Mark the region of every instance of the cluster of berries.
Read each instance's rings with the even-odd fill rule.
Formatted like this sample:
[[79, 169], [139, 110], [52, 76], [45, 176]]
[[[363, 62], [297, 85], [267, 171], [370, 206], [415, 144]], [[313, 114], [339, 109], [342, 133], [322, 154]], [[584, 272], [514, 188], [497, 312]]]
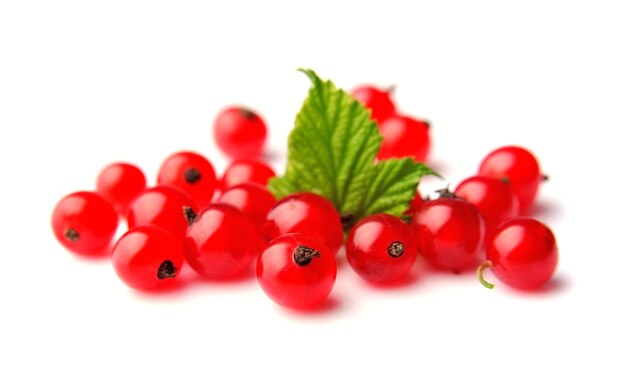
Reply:
[[[439, 191], [439, 199], [424, 201], [418, 192], [410, 205], [408, 212], [419, 252], [430, 264], [441, 269], [458, 272], [478, 264], [480, 251], [486, 251], [486, 259], [478, 266], [477, 271], [480, 281], [490, 289], [494, 286], [483, 278], [483, 270], [489, 267], [502, 282], [519, 289], [531, 289], [540, 287], [550, 280], [556, 268], [558, 257], [558, 251], [553, 233], [546, 225], [531, 217], [526, 217], [531, 211], [541, 182], [548, 178], [541, 173], [538, 161], [530, 151], [520, 146], [504, 146], [489, 153], [480, 163], [478, 174], [462, 181], [452, 193], [447, 189]], [[384, 138], [379, 158], [400, 157], [411, 157], [422, 161], [426, 158], [430, 145], [427, 122], [398, 114], [389, 92], [373, 86], [365, 85], [354, 89], [352, 94], [372, 111], [372, 118], [379, 123], [380, 131]], [[347, 243], [347, 259], [351, 262], [350, 245], [350, 236]]]
[[[268, 180], [276, 174], [268, 165], [259, 159], [267, 134], [265, 123], [255, 112], [239, 107], [230, 107], [219, 114], [213, 127], [216, 145], [233, 160], [219, 180], [211, 163], [199, 153], [185, 151], [172, 154], [162, 163], [157, 176], [157, 185], [147, 188], [145, 175], [138, 167], [127, 163], [112, 163], [99, 173], [95, 191], [75, 192], [63, 198], [53, 210], [52, 225], [56, 237], [68, 250], [81, 254], [111, 254], [115, 271], [126, 284], [136, 289], [148, 289], [174, 283], [184, 262], [200, 275], [216, 280], [241, 276], [255, 261], [257, 278], [262, 289], [276, 303], [293, 308], [310, 308], [323, 302], [331, 292], [337, 275], [336, 255], [344, 243], [343, 219], [330, 201], [315, 193], [298, 193], [276, 200], [266, 187]], [[503, 282], [519, 288], [539, 287], [552, 276], [557, 262], [555, 238], [547, 227], [534, 219], [518, 216], [532, 205], [542, 177], [536, 160], [527, 150], [517, 147], [506, 147], [490, 153], [481, 165], [478, 176], [467, 179], [457, 187], [456, 192], [442, 191], [439, 199], [424, 201], [418, 192], [407, 213], [410, 222], [388, 214], [375, 214], [363, 218], [350, 230], [345, 243], [345, 253], [350, 266], [366, 281], [381, 283], [401, 280], [411, 269], [418, 253], [436, 267], [457, 272], [478, 264], [478, 253], [486, 246], [487, 258], [480, 267], [481, 281], [483, 268], [490, 267]], [[424, 162], [430, 148], [429, 123], [398, 114], [388, 94], [371, 86], [354, 89], [353, 95], [371, 110], [384, 138], [378, 158], [409, 157]], [[129, 228], [110, 249], [121, 216], [125, 219]]]

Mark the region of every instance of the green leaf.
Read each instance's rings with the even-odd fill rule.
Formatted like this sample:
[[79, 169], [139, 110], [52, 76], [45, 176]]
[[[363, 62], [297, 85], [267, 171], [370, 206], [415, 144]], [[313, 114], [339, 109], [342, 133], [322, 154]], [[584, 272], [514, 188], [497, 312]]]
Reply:
[[367, 190], [363, 198], [364, 205], [361, 209], [361, 213], [357, 213], [356, 217], [360, 218], [371, 214], [382, 213], [387, 213], [402, 216], [408, 208], [408, 203], [412, 200], [415, 195], [417, 184], [422, 176], [429, 175], [438, 175], [422, 163], [418, 163], [408, 157], [403, 159], [391, 159], [381, 161], [374, 166], [373, 172], [366, 186]]
[[400, 216], [408, 209], [408, 205], [414, 196], [420, 177], [435, 173], [427, 167], [410, 159], [391, 159], [373, 163], [383, 141], [375, 122], [371, 121], [370, 112], [350, 95], [337, 87], [330, 81], [322, 81], [313, 70], [302, 70], [309, 78], [313, 84], [296, 118], [295, 125], [288, 139], [288, 161], [285, 175], [271, 180], [269, 184], [270, 191], [278, 198], [297, 192], [313, 192], [323, 195], [331, 201], [342, 215], [350, 218], [352, 224], [362, 217], [374, 213], [387, 213]]

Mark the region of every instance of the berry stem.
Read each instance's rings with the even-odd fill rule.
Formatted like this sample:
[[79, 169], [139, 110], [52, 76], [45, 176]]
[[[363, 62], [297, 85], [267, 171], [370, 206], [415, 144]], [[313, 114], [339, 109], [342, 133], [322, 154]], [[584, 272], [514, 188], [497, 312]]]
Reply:
[[182, 211], [183, 211], [183, 215], [187, 221], [189, 226], [190, 226], [196, 221], [197, 217], [197, 215], [191, 207], [187, 206], [183, 206]]
[[64, 235], [66, 239], [72, 242], [77, 242], [80, 238], [80, 234], [75, 229], [71, 228], [70, 228], [65, 231]]
[[393, 258], [397, 258], [403, 255], [404, 251], [404, 246], [402, 243], [398, 241], [394, 241], [389, 245], [387, 249], [388, 255], [392, 257]]
[[549, 176], [545, 174], [542, 174], [541, 176], [541, 180], [544, 182], [549, 181]]
[[157, 274], [158, 279], [161, 280], [170, 278], [174, 278], [176, 275], [176, 268], [173, 263], [173, 262], [169, 260], [164, 260], [161, 264], [158, 269]]
[[477, 270], [477, 275], [479, 280], [481, 284], [487, 288], [492, 289], [495, 285], [491, 283], [486, 281], [483, 276], [483, 272], [485, 269], [492, 268], [494, 264], [489, 260], [487, 260], [479, 266]]
[[306, 246], [299, 245], [295, 250], [293, 256], [295, 263], [299, 266], [306, 266], [311, 262], [313, 257], [318, 258], [320, 257], [320, 251], [310, 248]]
[[250, 110], [244, 108], [240, 108], [238, 111], [241, 116], [249, 120], [254, 118], [255, 117], [255, 113]]
[[191, 167], [184, 172], [184, 178], [186, 182], [190, 184], [194, 184], [195, 183], [201, 179], [201, 174], [195, 167]]
[[449, 186], [444, 188], [434, 191], [439, 194], [439, 198], [446, 198], [453, 199], [460, 198], [454, 192], [450, 191]]

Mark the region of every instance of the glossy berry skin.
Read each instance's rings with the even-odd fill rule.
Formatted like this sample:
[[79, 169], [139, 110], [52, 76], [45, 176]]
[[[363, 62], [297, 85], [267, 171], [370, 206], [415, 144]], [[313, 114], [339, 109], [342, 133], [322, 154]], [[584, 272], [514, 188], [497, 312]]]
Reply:
[[118, 226], [118, 214], [110, 203], [97, 193], [86, 191], [81, 191], [70, 194], [61, 199], [54, 208], [51, 221], [54, 234], [57, 239], [66, 249], [79, 254], [91, 255], [103, 253], [109, 247]]
[[208, 278], [215, 279], [225, 279], [240, 275], [247, 269], [263, 247], [263, 241], [260, 233], [251, 221], [238, 209], [228, 204], [212, 204], [199, 213], [185, 234], [185, 257], [190, 266], [198, 273]]
[[189, 207], [196, 211], [195, 204], [187, 194], [177, 188], [169, 186], [156, 186], [146, 190], [136, 197], [129, 206], [126, 213], [126, 219], [130, 230], [137, 226], [150, 224], [158, 226], [180, 237], [184, 236], [188, 223], [183, 212], [184, 207]]
[[216, 118], [214, 124], [214, 137], [217, 145], [225, 154], [234, 158], [250, 158], [259, 156], [262, 152], [265, 142], [267, 134], [267, 128], [265, 123], [261, 117], [256, 113], [248, 109], [241, 107], [235, 106], [224, 109], [220, 112]]
[[509, 181], [511, 190], [519, 200], [520, 213], [526, 211], [534, 202], [542, 177], [538, 161], [532, 153], [523, 147], [515, 146], [506, 146], [497, 149], [488, 154], [481, 163], [479, 169], [479, 174], [485, 176], [497, 179], [504, 179]]
[[363, 279], [375, 283], [387, 283], [397, 281], [406, 276], [411, 269], [417, 256], [417, 243], [412, 229], [399, 218], [388, 214], [374, 214], [361, 219], [351, 230], [346, 242], [346, 256], [349, 264]]
[[392, 116], [396, 115], [396, 110], [395, 105], [390, 96], [390, 91], [381, 89], [371, 85], [362, 85], [353, 89], [351, 93], [352, 96], [372, 112], [372, 119], [380, 124]]
[[492, 267], [493, 272], [499, 280], [510, 286], [520, 289], [532, 289], [540, 287], [549, 281], [555, 271], [558, 261], [558, 250], [554, 234], [546, 225], [535, 219], [527, 217], [518, 217], [506, 221], [499, 226], [493, 239], [487, 247], [487, 259]]
[[173, 186], [183, 191], [190, 196], [199, 208], [203, 208], [210, 203], [218, 184], [213, 166], [205, 157], [197, 153], [186, 151], [171, 154], [162, 164], [158, 173], [157, 183], [160, 185], [168, 185]]
[[268, 212], [273, 207], [276, 202], [275, 197], [264, 187], [257, 184], [249, 183], [232, 186], [221, 194], [216, 203], [223, 203], [232, 205], [242, 211], [253, 223], [262, 234]]
[[263, 232], [268, 241], [288, 233], [303, 233], [321, 240], [335, 255], [343, 243], [343, 231], [340, 216], [331, 202], [324, 197], [313, 193], [296, 193], [285, 197], [278, 201], [268, 213]]
[[138, 289], [149, 289], [164, 285], [173, 281], [183, 265], [184, 257], [182, 242], [180, 238], [157, 226], [151, 225], [141, 225], [126, 232], [118, 241], [113, 249], [112, 260], [113, 266], [120, 279], [129, 286]]
[[318, 306], [328, 297], [335, 283], [337, 271], [334, 255], [323, 242], [313, 237], [298, 233], [293, 233], [280, 236], [269, 243], [259, 256], [256, 268], [258, 282], [265, 293], [276, 303], [289, 308], [302, 309]]
[[443, 197], [438, 199], [425, 201], [419, 212], [414, 215], [411, 222], [417, 234], [419, 252], [430, 264], [440, 269], [459, 272], [476, 262], [478, 254], [481, 248], [484, 234], [484, 225], [478, 210], [474, 205], [460, 198], [453, 198]]
[[509, 183], [503, 180], [496, 179], [483, 176], [472, 176], [462, 181], [453, 192], [458, 196], [466, 200], [477, 207], [482, 216], [487, 231], [492, 230], [504, 221], [519, 214], [519, 204], [517, 199], [511, 191]]
[[389, 118], [380, 125], [380, 131], [383, 137], [383, 142], [377, 157], [381, 159], [410, 157], [417, 161], [426, 161], [430, 148], [431, 143], [428, 122], [405, 116], [398, 115]]
[[108, 165], [102, 169], [97, 178], [96, 185], [98, 195], [99, 194], [113, 205], [117, 212], [123, 215], [131, 201], [146, 188], [146, 179], [144, 173], [136, 166], [128, 163], [120, 162], [116, 162]]
[[275, 177], [276, 175], [273, 169], [262, 161], [254, 159], [239, 159], [232, 162], [226, 169], [221, 180], [221, 186], [224, 190], [236, 185], [246, 183], [255, 183], [262, 186], [266, 186], [270, 178]]

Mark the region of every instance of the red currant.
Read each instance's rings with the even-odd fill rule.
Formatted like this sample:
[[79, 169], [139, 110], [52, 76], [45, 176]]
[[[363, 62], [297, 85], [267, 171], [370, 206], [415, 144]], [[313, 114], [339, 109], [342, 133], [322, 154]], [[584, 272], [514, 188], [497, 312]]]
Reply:
[[391, 91], [387, 90], [382, 90], [376, 87], [369, 85], [363, 85], [355, 88], [351, 91], [352, 96], [372, 112], [372, 119], [380, 124], [390, 117], [395, 115], [396, 111], [394, 103], [391, 98]]
[[260, 160], [250, 159], [240, 159], [234, 161], [228, 166], [223, 175], [221, 182], [222, 189], [227, 189], [235, 185], [245, 183], [256, 183], [265, 187], [270, 179], [276, 175], [272, 168]]
[[91, 255], [104, 252], [110, 245], [118, 225], [118, 215], [112, 205], [101, 196], [93, 192], [83, 191], [69, 194], [58, 202], [52, 213], [52, 227], [57, 240], [66, 248], [75, 253]]
[[141, 225], [128, 231], [119, 239], [114, 248], [112, 258], [113, 266], [117, 274], [128, 286], [138, 289], [150, 289], [172, 281], [178, 273], [183, 263], [184, 257], [181, 239], [169, 232], [157, 226], [151, 225]]
[[506, 146], [497, 149], [488, 154], [480, 164], [479, 173], [481, 175], [499, 179], [504, 179], [509, 181], [511, 190], [519, 200], [520, 211], [522, 212], [528, 209], [533, 203], [537, 193], [539, 185], [543, 177], [540, 171], [539, 165], [537, 160], [531, 152], [524, 148], [516, 146]]
[[412, 201], [410, 202], [409, 207], [405, 213], [403, 214], [408, 215], [412, 215], [418, 212], [424, 202], [424, 200], [421, 195], [419, 191], [416, 191], [416, 193]]
[[257, 278], [262, 289], [272, 300], [282, 306], [299, 309], [312, 307], [320, 305], [329, 295], [335, 283], [337, 271], [334, 255], [323, 242], [313, 237], [298, 233], [293, 233], [280, 236], [269, 243], [259, 256], [256, 269]]
[[267, 128], [262, 118], [254, 112], [248, 109], [241, 107], [229, 107], [219, 113], [214, 123], [214, 135], [217, 146], [226, 154], [235, 158], [255, 157], [261, 154], [266, 138], [267, 132]]
[[479, 212], [474, 205], [445, 190], [440, 192], [442, 197], [424, 202], [419, 212], [413, 216], [412, 223], [417, 234], [419, 250], [425, 260], [437, 268], [459, 272], [476, 261], [477, 256], [482, 244], [484, 232], [484, 226]]
[[211, 202], [213, 194], [217, 186], [217, 182], [215, 172], [213, 166], [206, 158], [199, 154], [192, 152], [179, 152], [169, 156], [163, 163], [159, 170], [157, 182], [160, 185], [170, 185], [179, 188], [188, 194], [198, 207], [203, 208]]
[[417, 161], [425, 161], [428, 155], [430, 148], [429, 123], [425, 121], [419, 120], [406, 116], [397, 115], [386, 119], [380, 126], [380, 132], [383, 137], [383, 142], [380, 150], [378, 154], [378, 159], [399, 158], [410, 157]]
[[228, 204], [212, 204], [206, 208], [198, 215], [188, 212], [190, 224], [185, 236], [185, 256], [187, 261], [194, 270], [205, 277], [216, 279], [224, 279], [240, 275], [246, 270], [262, 248], [264, 242], [259, 232], [249, 219], [238, 209]]
[[324, 197], [313, 193], [297, 193], [285, 197], [279, 200], [269, 212], [264, 228], [264, 234], [267, 239], [271, 240], [281, 235], [289, 233], [303, 233], [320, 239], [333, 253], [337, 253], [343, 242], [343, 231], [340, 216], [331, 202]]
[[410, 227], [399, 218], [388, 214], [374, 214], [361, 219], [351, 230], [346, 242], [346, 257], [351, 267], [364, 279], [376, 283], [386, 283], [396, 281], [406, 276], [412, 267], [417, 255], [417, 243]]
[[195, 204], [187, 194], [177, 188], [169, 186], [156, 186], [146, 190], [135, 198], [128, 208], [126, 214], [129, 230], [137, 226], [149, 224], [156, 225], [178, 236], [182, 237], [187, 229], [188, 224], [183, 211], [186, 206], [195, 210]]
[[266, 219], [267, 214], [276, 202], [275, 198], [266, 188], [256, 184], [250, 183], [236, 185], [223, 192], [216, 203], [224, 203], [232, 205], [242, 211], [255, 225], [260, 232], [262, 232]]
[[512, 193], [510, 187], [510, 183], [505, 180], [501, 180], [482, 176], [473, 176], [464, 180], [456, 187], [455, 194], [473, 204], [477, 207], [481, 214], [485, 223], [485, 227], [488, 232], [505, 220], [518, 215], [519, 209], [518, 199]]
[[532, 289], [540, 287], [549, 281], [555, 271], [558, 260], [558, 251], [555, 238], [551, 230], [544, 224], [532, 218], [524, 217], [518, 217], [506, 221], [497, 228], [494, 238], [487, 247], [487, 260], [478, 270], [479, 278], [486, 287], [492, 288], [493, 284], [487, 282], [482, 278], [482, 273], [485, 268], [491, 268], [497, 278], [508, 285], [520, 289]]
[[113, 163], [105, 167], [98, 175], [96, 187], [99, 194], [111, 203], [120, 214], [124, 214], [129, 204], [133, 199], [136, 196], [146, 188], [146, 179], [144, 173], [137, 166], [127, 163], [118, 162], [120, 163]]

